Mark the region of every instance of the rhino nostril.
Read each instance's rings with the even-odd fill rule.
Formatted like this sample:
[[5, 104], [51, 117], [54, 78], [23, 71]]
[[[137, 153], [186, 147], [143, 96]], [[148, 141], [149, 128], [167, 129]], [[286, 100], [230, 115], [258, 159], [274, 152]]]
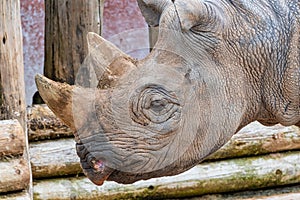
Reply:
[[96, 160], [92, 160], [92, 165], [94, 166], [92, 166], [95, 171], [99, 173], [102, 173], [104, 170], [105, 166], [103, 161], [99, 160], [98, 161]]

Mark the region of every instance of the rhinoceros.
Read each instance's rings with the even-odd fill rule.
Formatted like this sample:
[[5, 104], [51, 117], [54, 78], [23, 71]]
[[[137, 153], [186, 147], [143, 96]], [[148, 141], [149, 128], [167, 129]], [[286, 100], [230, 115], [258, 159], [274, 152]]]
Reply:
[[191, 168], [224, 145], [236, 133], [243, 127], [256, 120], [265, 125], [273, 125], [279, 123], [285, 126], [300, 124], [300, 0], [136, 0], [146, 21], [150, 26], [159, 28], [158, 40], [150, 54], [142, 60], [135, 60], [95, 33], [89, 33], [87, 37], [89, 48], [88, 63], [81, 74], [87, 74], [88, 79], [78, 75], [78, 80], [86, 80], [76, 85], [55, 82], [40, 75], [36, 75], [36, 81], [40, 94], [51, 110], [75, 132], [76, 148], [84, 173], [94, 184], [101, 185], [107, 180], [127, 184], [156, 177], [177, 175]]

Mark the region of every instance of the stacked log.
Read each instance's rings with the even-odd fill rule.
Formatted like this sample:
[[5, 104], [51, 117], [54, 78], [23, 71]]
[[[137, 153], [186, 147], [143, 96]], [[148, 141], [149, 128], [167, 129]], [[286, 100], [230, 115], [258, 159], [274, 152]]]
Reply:
[[251, 191], [239, 192], [232, 194], [223, 194], [205, 195], [200, 198], [199, 197], [191, 198], [191, 200], [296, 200], [300, 199], [300, 185], [296, 186], [294, 186], [282, 187], [274, 189], [264, 189]]
[[7, 194], [0, 197], [1, 200], [28, 200], [32, 199], [30, 195], [28, 194], [30, 193], [25, 192], [21, 192], [19, 193], [11, 194]]
[[22, 154], [25, 146], [25, 135], [21, 126], [18, 122], [17, 120], [3, 120], [1, 121], [0, 122], [0, 157], [9, 156], [17, 156]]
[[[0, 123], [0, 170], [0, 194], [2, 194], [21, 191], [29, 187], [30, 180], [30, 168], [27, 160], [23, 155], [26, 142], [26, 138], [23, 129], [18, 120], [1, 120]], [[29, 193], [26, 193], [22, 194], [15, 194], [16, 197], [24, 196], [24, 194], [29, 198], [22, 198], [25, 199], [30, 199]], [[0, 199], [4, 198], [5, 197], [0, 197]]]
[[[28, 115], [29, 121], [29, 127], [39, 127], [34, 124], [42, 124], [47, 122], [47, 126], [39, 126], [42, 128], [29, 130], [30, 134], [35, 135], [33, 141], [39, 139], [43, 141], [31, 142], [30, 147], [31, 161], [34, 180], [34, 195], [36, 199], [70, 199], [70, 197], [77, 199], [81, 199], [150, 198], [168, 198], [189, 197], [214, 193], [233, 192], [288, 185], [300, 183], [300, 128], [293, 126], [289, 127], [285, 127], [278, 125], [271, 127], [265, 127], [256, 122], [251, 124], [242, 130], [237, 134], [222, 148], [214, 154], [209, 157], [205, 162], [185, 173], [172, 177], [167, 177], [138, 182], [131, 185], [122, 185], [111, 182], [105, 183], [101, 188], [94, 185], [86, 178], [82, 174], [78, 158], [75, 151], [75, 141], [69, 136], [72, 132], [68, 129], [60, 129], [60, 134], [55, 135], [52, 131], [57, 124], [60, 128], [62, 125], [60, 120], [56, 119], [52, 112], [44, 106], [36, 106], [29, 109], [28, 113], [36, 113], [33, 115]], [[44, 140], [46, 138], [52, 138], [52, 140]]]
[[28, 135], [29, 141], [37, 141], [61, 138], [72, 137], [73, 135], [72, 131], [62, 122], [54, 115], [46, 105], [34, 105], [34, 106], [27, 109], [27, 114], [28, 120], [27, 124], [28, 128]]
[[110, 182], [105, 183], [102, 187], [98, 187], [92, 184], [85, 178], [58, 179], [37, 181], [34, 188], [34, 192], [36, 199], [68, 199], [71, 197], [75, 199], [133, 199], [156, 198], [176, 198], [191, 197], [199, 195], [238, 191], [277, 186], [300, 183], [300, 152], [294, 152], [292, 153], [267, 155], [259, 157], [233, 159], [216, 162], [202, 164], [185, 173], [176, 176], [159, 178], [146, 181], [140, 181], [131, 185], [123, 185]]

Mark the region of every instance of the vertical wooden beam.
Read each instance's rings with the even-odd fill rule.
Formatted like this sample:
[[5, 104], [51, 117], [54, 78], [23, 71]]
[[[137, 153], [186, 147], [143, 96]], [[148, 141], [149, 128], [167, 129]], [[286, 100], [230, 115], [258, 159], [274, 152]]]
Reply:
[[[30, 164], [30, 159], [28, 153], [28, 142], [27, 138], [25, 120], [26, 122], [26, 113], [25, 90], [23, 56], [23, 49], [21, 25], [20, 6], [20, 0], [2, 0], [0, 3], [0, 120], [16, 119], [19, 121], [23, 128], [25, 136], [25, 145], [23, 156], [27, 163], [29, 178], [24, 180], [30, 180], [31, 175]], [[28, 192], [31, 193], [31, 181], [27, 181], [29, 182], [22, 185], [28, 186]]]
[[74, 84], [77, 73], [87, 54], [87, 49], [88, 51], [86, 36], [88, 32], [93, 32], [101, 34], [102, 15], [104, 0], [92, 0], [88, 1], [84, 0], [45, 0], [46, 14], [45, 41], [45, 62], [44, 75], [56, 81], [65, 82], [70, 84]]
[[0, 48], [0, 120], [13, 119], [18, 119], [22, 126], [25, 127], [25, 113], [26, 109], [25, 100], [25, 91], [24, 74], [22, 42], [22, 38], [20, 12], [20, 5], [19, 0], [2, 0], [0, 3], [0, 37], [1, 41]]

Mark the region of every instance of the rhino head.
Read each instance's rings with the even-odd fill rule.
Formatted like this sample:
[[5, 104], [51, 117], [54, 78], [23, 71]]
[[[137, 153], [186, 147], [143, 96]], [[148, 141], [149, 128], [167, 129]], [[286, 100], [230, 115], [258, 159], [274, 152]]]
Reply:
[[253, 71], [249, 74], [250, 65], [245, 66], [238, 55], [241, 49], [235, 49], [235, 45], [229, 42], [234, 39], [228, 37], [227, 33], [232, 31], [230, 16], [224, 9], [226, 6], [208, 1], [192, 0], [188, 1], [178, 0], [174, 2], [170, 0], [157, 1], [153, 0], [138, 0], [139, 5], [149, 25], [154, 26], [159, 26], [159, 33], [158, 40], [152, 52], [143, 60], [135, 60], [121, 51], [104, 39], [93, 33], [88, 34], [89, 55], [87, 59], [88, 63], [82, 72], [86, 76], [78, 76], [78, 85], [72, 86], [67, 84], [54, 82], [40, 75], [36, 75], [36, 81], [40, 94], [53, 112], [75, 131], [76, 147], [84, 173], [95, 184], [102, 185], [105, 180], [115, 181], [121, 183], [132, 183], [139, 180], [174, 175], [185, 171], [196, 165], [227, 142], [240, 128], [257, 119], [267, 123], [273, 123], [274, 116], [265, 111], [261, 104], [262, 100], [261, 94], [262, 84], [255, 79], [258, 75]]

